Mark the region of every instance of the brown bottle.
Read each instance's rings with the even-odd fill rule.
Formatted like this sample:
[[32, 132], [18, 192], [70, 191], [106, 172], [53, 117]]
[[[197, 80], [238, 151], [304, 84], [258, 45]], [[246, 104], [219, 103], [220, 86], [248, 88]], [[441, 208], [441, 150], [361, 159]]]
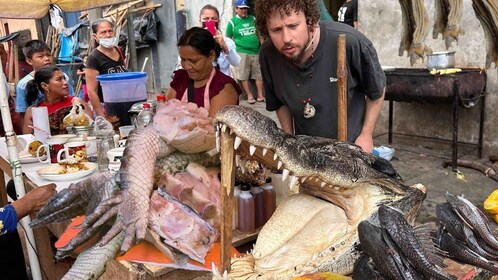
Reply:
[[238, 225], [239, 231], [246, 233], [250, 233], [255, 232], [254, 199], [250, 193], [250, 186], [241, 185], [241, 192], [239, 196], [238, 203]]
[[255, 227], [256, 229], [264, 225], [265, 221], [264, 210], [264, 205], [263, 190], [258, 186], [251, 186], [251, 190], [250, 192], [252, 195], [254, 199], [255, 211]]
[[274, 212], [276, 208], [276, 194], [271, 182], [271, 178], [267, 178], [266, 182], [261, 188], [263, 189], [264, 213], [264, 222], [268, 221]]

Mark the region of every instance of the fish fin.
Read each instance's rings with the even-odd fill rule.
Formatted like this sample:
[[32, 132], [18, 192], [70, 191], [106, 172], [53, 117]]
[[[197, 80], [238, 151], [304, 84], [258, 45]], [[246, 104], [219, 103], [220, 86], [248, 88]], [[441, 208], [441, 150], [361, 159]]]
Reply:
[[447, 267], [447, 265], [445, 264], [439, 248], [437, 247], [435, 237], [437, 229], [436, 225], [433, 221], [429, 223], [426, 223], [414, 226], [414, 232], [417, 238], [420, 242], [426, 252], [429, 259], [432, 263], [441, 268]]
[[390, 250], [394, 252], [394, 254], [392, 254], [392, 259], [394, 262], [399, 274], [402, 278], [402, 280], [407, 280], [409, 279], [404, 276], [406, 275], [406, 271], [409, 270], [411, 265], [404, 255], [399, 247], [391, 237], [387, 230], [383, 229], [382, 230], [382, 238], [385, 243], [390, 249]]

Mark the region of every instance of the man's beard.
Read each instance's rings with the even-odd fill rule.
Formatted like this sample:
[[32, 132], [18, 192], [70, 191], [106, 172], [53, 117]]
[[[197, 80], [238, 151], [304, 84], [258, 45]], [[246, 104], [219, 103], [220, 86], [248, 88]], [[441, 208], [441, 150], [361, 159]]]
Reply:
[[[302, 49], [300, 49], [298, 55], [291, 57], [287, 57], [287, 59], [291, 62], [296, 64], [300, 64], [305, 54], [305, 53], [309, 48], [312, 43], [311, 41], [315, 38], [310, 38], [309, 33], [308, 34], [308, 39], [306, 45], [306, 47]], [[293, 46], [291, 45], [285, 45], [284, 48], [291, 47]]]

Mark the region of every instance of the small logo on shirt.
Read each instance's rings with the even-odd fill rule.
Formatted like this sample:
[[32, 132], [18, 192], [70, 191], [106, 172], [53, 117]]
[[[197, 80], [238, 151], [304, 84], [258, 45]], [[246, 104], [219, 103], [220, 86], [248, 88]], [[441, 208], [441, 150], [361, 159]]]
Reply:
[[338, 78], [332, 77], [329, 78], [331, 83], [337, 82], [338, 80]]

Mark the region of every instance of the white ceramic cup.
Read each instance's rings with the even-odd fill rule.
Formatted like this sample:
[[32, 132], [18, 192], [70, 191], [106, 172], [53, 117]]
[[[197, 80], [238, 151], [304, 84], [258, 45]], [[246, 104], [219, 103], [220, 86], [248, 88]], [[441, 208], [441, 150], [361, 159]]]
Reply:
[[113, 149], [112, 149], [107, 152], [107, 156], [110, 164], [113, 163], [120, 163], [120, 161], [123, 156], [124, 152], [124, 148], [115, 148]]
[[120, 139], [127, 139], [128, 136], [131, 131], [135, 129], [135, 126], [133, 125], [129, 125], [125, 126], [121, 126], [119, 127]]
[[117, 143], [117, 147], [120, 148], [124, 148], [126, 145], [127, 140], [125, 139], [121, 139], [123, 140], [119, 140]]
[[[41, 145], [37, 148], [36, 155], [39, 161], [43, 163], [58, 163], [57, 156], [59, 151], [63, 149], [64, 145], [67, 141], [67, 139], [63, 138], [49, 138], [45, 140], [46, 143]], [[47, 154], [47, 158], [44, 160], [42, 160], [43, 156], [40, 152], [42, 148], [44, 148]]]
[[63, 149], [59, 150], [57, 154], [57, 162], [60, 162], [62, 160], [62, 156], [64, 153], [64, 159], [75, 159], [73, 160], [83, 161], [87, 161], [87, 147], [85, 142], [81, 141], [77, 142], [69, 142], [65, 144]]
[[94, 136], [88, 136], [87, 138], [86, 136], [86, 140], [84, 140], [85, 138], [83, 137], [78, 137], [70, 138], [68, 141], [68, 143], [73, 142], [85, 142], [86, 146], [86, 151], [88, 156], [93, 156], [97, 154], [97, 138]]

